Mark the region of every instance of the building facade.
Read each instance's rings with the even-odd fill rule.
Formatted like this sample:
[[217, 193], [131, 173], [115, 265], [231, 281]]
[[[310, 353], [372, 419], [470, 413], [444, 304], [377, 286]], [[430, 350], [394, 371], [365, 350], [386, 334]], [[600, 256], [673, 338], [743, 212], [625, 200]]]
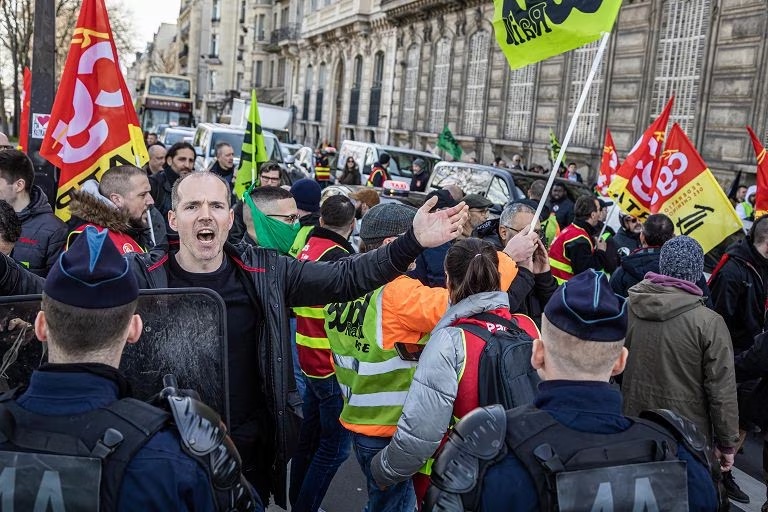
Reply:
[[[550, 128], [563, 140], [595, 55], [596, 43], [518, 70], [510, 70], [496, 42], [492, 26], [494, 8], [492, 2], [424, 0], [282, 0], [288, 10], [302, 19], [299, 40], [281, 48], [292, 76], [285, 83], [285, 100], [296, 107], [296, 138], [307, 145], [356, 139], [434, 151], [438, 134], [447, 124], [465, 151], [465, 157], [489, 164], [497, 156], [506, 158], [519, 151], [529, 164], [549, 165], [547, 154]], [[737, 171], [754, 172], [754, 155], [744, 127], [750, 125], [768, 138], [768, 40], [765, 36], [768, 17], [763, 0], [626, 0], [568, 148], [568, 161], [574, 161], [593, 179], [599, 164], [606, 127], [611, 130], [621, 157], [625, 156], [645, 128], [662, 109], [670, 95], [676, 98], [670, 122], [680, 123], [711, 168], [724, 183]]]

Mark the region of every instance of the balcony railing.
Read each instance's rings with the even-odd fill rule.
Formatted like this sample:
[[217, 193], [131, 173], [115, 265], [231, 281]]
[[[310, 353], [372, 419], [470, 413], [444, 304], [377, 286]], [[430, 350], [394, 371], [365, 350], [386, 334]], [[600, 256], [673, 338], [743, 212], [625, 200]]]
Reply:
[[272, 31], [270, 39], [270, 44], [278, 44], [285, 41], [290, 41], [299, 39], [301, 31], [301, 23], [290, 23]]

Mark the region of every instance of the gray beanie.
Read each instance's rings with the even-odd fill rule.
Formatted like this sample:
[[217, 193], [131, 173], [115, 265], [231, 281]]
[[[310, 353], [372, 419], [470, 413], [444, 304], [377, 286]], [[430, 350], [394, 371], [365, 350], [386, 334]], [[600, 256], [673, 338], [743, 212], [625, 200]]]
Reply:
[[417, 211], [415, 208], [399, 203], [382, 203], [370, 209], [362, 218], [360, 230], [360, 237], [365, 244], [374, 245], [390, 237], [397, 236], [406, 232], [411, 226]]
[[701, 245], [693, 238], [686, 236], [676, 236], [663, 244], [660, 253], [659, 268], [662, 275], [668, 276], [695, 283], [702, 277], [704, 269], [704, 254]]

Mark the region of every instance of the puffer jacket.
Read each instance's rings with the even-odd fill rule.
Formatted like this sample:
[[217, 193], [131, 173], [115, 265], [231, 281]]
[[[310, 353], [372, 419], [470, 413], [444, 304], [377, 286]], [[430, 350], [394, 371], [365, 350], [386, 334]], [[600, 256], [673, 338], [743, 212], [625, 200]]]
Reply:
[[[238, 267], [248, 274], [253, 285], [252, 291], [265, 315], [258, 338], [261, 346], [258, 367], [262, 369], [263, 389], [271, 391], [268, 398], [275, 439], [276, 454], [273, 466], [272, 489], [277, 504], [285, 508], [287, 501], [285, 492], [287, 463], [298, 440], [301, 404], [294, 379], [288, 315], [292, 307], [353, 300], [383, 285], [401, 274], [422, 250], [411, 229], [392, 243], [365, 254], [343, 259], [333, 263], [303, 262], [279, 254], [274, 250], [252, 247], [244, 244], [239, 246], [225, 245], [225, 253]], [[18, 295], [40, 293], [45, 280], [28, 272], [0, 253], [0, 295]], [[168, 288], [168, 254], [157, 261], [148, 253], [131, 253], [126, 255], [142, 289]]]
[[737, 445], [739, 436], [738, 410], [733, 352], [727, 327], [721, 316], [705, 306], [701, 296], [691, 292], [698, 289], [692, 283], [671, 285], [669, 280], [652, 282], [658, 274], [650, 274], [648, 278], [629, 290], [628, 327], [625, 346], [630, 350], [622, 385], [625, 415], [636, 416], [645, 409], [669, 409], [693, 421], [710, 443], [714, 440], [721, 448], [732, 448]]
[[709, 283], [715, 310], [723, 317], [730, 332], [734, 349], [737, 354], [751, 346], [755, 337], [763, 331], [766, 310], [768, 270], [768, 260], [760, 255], [748, 240], [742, 240], [730, 246], [711, 276]]
[[63, 249], [66, 241], [68, 230], [65, 223], [55, 216], [46, 196], [42, 189], [38, 186], [33, 186], [30, 192], [30, 204], [17, 214], [22, 224], [21, 235], [14, 247], [12, 257], [31, 271], [40, 276], [45, 277]]
[[421, 356], [398, 423], [396, 432], [389, 445], [375, 456], [371, 464], [371, 473], [380, 486], [388, 486], [407, 479], [416, 473], [438, 448], [450, 425], [459, 386], [459, 381], [466, 356], [462, 329], [452, 326], [456, 321], [488, 311], [510, 308], [506, 292], [484, 292], [469, 297], [450, 307], [434, 329]]

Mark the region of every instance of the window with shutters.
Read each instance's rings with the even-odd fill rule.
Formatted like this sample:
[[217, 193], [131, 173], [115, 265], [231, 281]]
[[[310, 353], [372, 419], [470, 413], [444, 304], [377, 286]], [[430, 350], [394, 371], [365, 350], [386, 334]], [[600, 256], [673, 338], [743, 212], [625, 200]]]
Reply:
[[306, 72], [306, 77], [305, 88], [303, 96], [303, 100], [302, 119], [306, 121], [309, 119], [309, 113], [311, 97], [311, 91], [313, 84], [313, 70], [311, 65], [308, 65]]
[[430, 102], [428, 129], [434, 133], [440, 133], [444, 127], [446, 115], [446, 109], [450, 74], [451, 43], [449, 39], [444, 37], [437, 42], [432, 76], [433, 80]]
[[326, 65], [324, 62], [319, 65], [318, 86], [316, 94], [316, 99], [315, 122], [322, 122], [323, 102], [324, 92], [324, 88], [326, 80]]
[[368, 126], [378, 126], [379, 122], [382, 87], [383, 78], [384, 56], [384, 52], [380, 51], [375, 54], [374, 59], [373, 78], [370, 93], [369, 113], [368, 122]]
[[482, 29], [471, 36], [467, 53], [468, 63], [467, 68], [466, 91], [464, 103], [464, 112], [462, 128], [462, 133], [466, 135], [479, 135], [483, 133], [483, 126], [485, 110], [485, 95], [488, 78], [490, 50], [490, 33]]
[[[599, 144], [600, 112], [600, 95], [604, 79], [603, 74], [604, 63], [601, 63], [591, 85], [579, 118], [572, 135], [571, 144], [575, 146], [594, 147]], [[572, 51], [571, 60], [569, 91], [569, 121], [573, 116], [599, 46], [599, 40]]]
[[656, 66], [652, 102], [653, 110], [650, 115], [654, 118], [662, 111], [669, 98], [674, 94], [675, 100], [670, 122], [678, 122], [683, 130], [690, 135], [694, 127], [695, 117], [702, 79], [702, 69], [704, 62], [704, 55], [710, 22], [711, 0], [668, 0], [663, 2], [662, 25], [656, 59]]
[[354, 60], [354, 73], [353, 82], [351, 90], [348, 123], [353, 125], [358, 123], [359, 112], [360, 94], [362, 79], [362, 56], [357, 55]]
[[401, 128], [408, 130], [415, 130], [415, 125], [416, 102], [418, 91], [418, 83], [420, 56], [420, 48], [415, 43], [408, 48], [404, 78], [401, 124]]
[[534, 84], [537, 65], [529, 65], [510, 72], [507, 99], [507, 106], [505, 130], [505, 137], [510, 140], [524, 141], [528, 139], [530, 134], [533, 106], [534, 90]]

